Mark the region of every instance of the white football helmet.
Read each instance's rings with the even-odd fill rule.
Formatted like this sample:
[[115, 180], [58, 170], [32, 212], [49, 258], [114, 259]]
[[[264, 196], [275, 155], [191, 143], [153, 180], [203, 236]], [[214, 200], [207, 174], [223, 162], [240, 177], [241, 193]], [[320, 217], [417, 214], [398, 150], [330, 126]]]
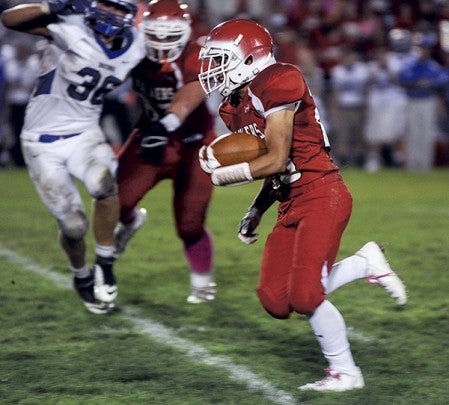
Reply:
[[171, 62], [177, 59], [182, 52], [190, 38], [191, 32], [191, 19], [190, 15], [187, 11], [187, 5], [178, 3], [178, 0], [154, 0], [149, 3], [147, 11], [143, 14], [143, 18], [140, 27], [143, 31], [146, 37], [147, 55], [150, 60], [157, 63]]
[[222, 96], [227, 97], [235, 90], [248, 83], [262, 70], [275, 62], [273, 54], [273, 40], [268, 31], [261, 25], [254, 21], [245, 19], [236, 19], [224, 22], [215, 27], [209, 34], [200, 52], [201, 68], [199, 80], [205, 92], [209, 94], [217, 89]]

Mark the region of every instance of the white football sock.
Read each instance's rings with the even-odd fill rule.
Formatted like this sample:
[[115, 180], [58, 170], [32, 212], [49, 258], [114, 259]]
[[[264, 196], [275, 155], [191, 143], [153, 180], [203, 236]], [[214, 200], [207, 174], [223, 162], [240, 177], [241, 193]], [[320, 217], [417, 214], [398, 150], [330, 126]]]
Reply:
[[327, 295], [344, 285], [358, 279], [364, 278], [367, 276], [368, 264], [367, 260], [360, 256], [354, 255], [334, 264], [328, 276], [325, 285]]
[[325, 299], [317, 308], [313, 314], [309, 319], [309, 322], [325, 357], [329, 363], [329, 367], [336, 371], [352, 373], [357, 367], [354, 362], [350, 348], [349, 342], [347, 338], [346, 327], [343, 317], [335, 306]]
[[212, 272], [206, 273], [200, 273], [192, 271], [190, 273], [191, 286], [195, 288], [203, 288], [209, 285], [209, 283], [213, 282], [214, 281], [213, 274]]
[[113, 257], [114, 250], [114, 246], [113, 245], [109, 246], [101, 245], [97, 244], [95, 247], [95, 251], [96, 255], [107, 258], [109, 258]]
[[78, 269], [73, 267], [74, 266], [69, 266], [75, 277], [81, 279], [90, 276], [90, 271], [86, 263], [83, 267]]

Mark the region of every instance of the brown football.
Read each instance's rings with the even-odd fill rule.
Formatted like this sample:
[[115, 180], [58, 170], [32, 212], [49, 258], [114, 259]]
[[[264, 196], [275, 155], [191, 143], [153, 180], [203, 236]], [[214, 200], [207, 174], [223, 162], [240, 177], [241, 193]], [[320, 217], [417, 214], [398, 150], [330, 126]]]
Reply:
[[222, 135], [210, 143], [209, 147], [212, 149], [215, 157], [222, 166], [226, 166], [245, 162], [249, 162], [262, 155], [268, 152], [267, 151], [266, 142], [257, 136], [246, 133], [230, 133], [228, 134]]

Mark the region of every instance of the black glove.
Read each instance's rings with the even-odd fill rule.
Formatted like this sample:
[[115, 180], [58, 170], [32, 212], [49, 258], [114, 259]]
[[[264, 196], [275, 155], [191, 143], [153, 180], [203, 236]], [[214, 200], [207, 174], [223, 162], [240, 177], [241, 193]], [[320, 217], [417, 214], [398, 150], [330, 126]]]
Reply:
[[281, 202], [285, 201], [288, 197], [290, 193], [290, 185], [283, 183], [279, 178], [277, 175], [272, 178], [272, 188], [270, 191], [270, 196], [276, 200], [280, 202]]
[[243, 217], [238, 226], [238, 238], [243, 242], [247, 244], [251, 244], [256, 242], [259, 236], [257, 233], [253, 233], [258, 226], [261, 220], [261, 215], [258, 209], [254, 207], [250, 207], [244, 217]]
[[145, 162], [157, 165], [161, 163], [164, 157], [165, 148], [169, 140], [169, 133], [164, 126], [158, 121], [154, 121], [149, 123], [148, 123], [140, 130], [142, 135], [140, 143], [141, 148], [138, 154], [141, 159]]

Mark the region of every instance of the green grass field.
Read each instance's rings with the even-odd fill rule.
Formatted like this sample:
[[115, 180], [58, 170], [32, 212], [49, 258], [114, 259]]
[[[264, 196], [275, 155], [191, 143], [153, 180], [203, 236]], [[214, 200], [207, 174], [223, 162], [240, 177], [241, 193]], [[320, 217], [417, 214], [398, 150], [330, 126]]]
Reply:
[[[342, 171], [354, 197], [353, 215], [342, 241], [340, 258], [350, 255], [370, 239], [384, 243], [390, 262], [405, 282], [409, 293], [409, 304], [401, 311], [382, 288], [357, 281], [339, 290], [330, 297], [345, 317], [355, 359], [364, 372], [366, 388], [337, 395], [298, 391], [298, 386], [322, 377], [325, 363], [307, 321], [296, 316], [284, 322], [272, 319], [262, 309], [255, 294], [263, 242], [274, 221], [275, 210], [268, 211], [260, 227], [261, 240], [254, 245], [244, 245], [236, 237], [237, 224], [259, 187], [258, 183], [231, 188], [216, 189], [208, 220], [216, 245], [216, 277], [220, 293], [214, 303], [196, 306], [185, 303], [189, 290], [189, 273], [173, 229], [170, 183], [161, 183], [141, 204], [150, 211], [148, 220], [116, 265], [119, 290], [119, 311], [107, 317], [88, 314], [70, 286], [71, 281], [65, 258], [58, 245], [56, 223], [45, 210], [24, 170], [0, 171], [0, 345], [0, 404], [154, 404], [185, 405], [232, 404], [246, 405], [277, 404], [449, 404], [449, 171], [444, 169], [425, 174], [390, 171], [369, 174], [353, 170]], [[92, 261], [92, 242], [90, 238], [90, 257]]]

